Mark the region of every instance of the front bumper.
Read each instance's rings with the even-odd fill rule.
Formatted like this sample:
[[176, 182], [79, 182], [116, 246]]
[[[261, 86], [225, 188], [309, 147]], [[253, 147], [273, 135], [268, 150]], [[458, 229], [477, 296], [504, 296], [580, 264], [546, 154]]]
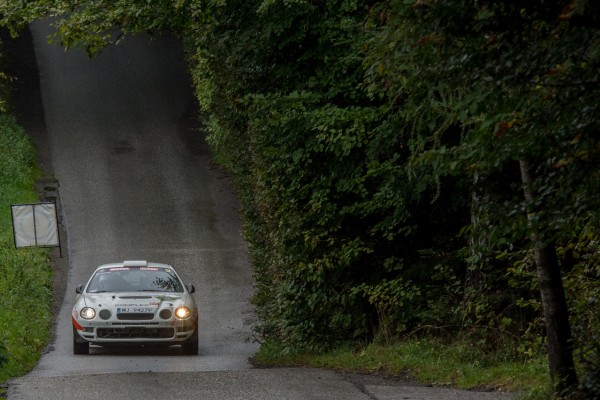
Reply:
[[77, 335], [76, 340], [81, 343], [86, 342], [99, 345], [120, 344], [178, 344], [186, 341], [193, 336], [197, 327], [197, 320], [173, 321], [128, 321], [110, 322], [78, 321], [73, 318], [73, 328]]

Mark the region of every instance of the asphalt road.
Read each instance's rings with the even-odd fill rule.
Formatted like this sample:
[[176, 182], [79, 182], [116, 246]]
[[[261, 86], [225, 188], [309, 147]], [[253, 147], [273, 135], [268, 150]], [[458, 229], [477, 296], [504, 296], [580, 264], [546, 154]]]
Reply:
[[[47, 43], [46, 36], [52, 33], [46, 21], [31, 25], [35, 47], [46, 136], [37, 139], [42, 161], [58, 180], [62, 221], [65, 229], [65, 257], [56, 261], [57, 269], [64, 266], [64, 282], [55, 286], [57, 292], [65, 288], [64, 301], [58, 303], [54, 339], [34, 370], [27, 375], [9, 382], [8, 399], [103, 399], [107, 398], [150, 399], [160, 398], [245, 399], [500, 399], [509, 398], [502, 393], [471, 392], [421, 386], [409, 382], [373, 376], [347, 375], [319, 369], [253, 369], [249, 360], [259, 347], [252, 340], [252, 328], [256, 318], [248, 299], [252, 296], [253, 280], [245, 243], [240, 234], [239, 207], [227, 176], [211, 164], [196, 128], [193, 92], [179, 42], [169, 37], [136, 36], [90, 60], [80, 51], [67, 51]], [[200, 316], [199, 356], [181, 356], [177, 347], [159, 350], [134, 349], [122, 350], [93, 347], [90, 356], [73, 356], [70, 316], [76, 284], [85, 282], [97, 264], [128, 259], [142, 259], [172, 264], [187, 283], [194, 283]]]

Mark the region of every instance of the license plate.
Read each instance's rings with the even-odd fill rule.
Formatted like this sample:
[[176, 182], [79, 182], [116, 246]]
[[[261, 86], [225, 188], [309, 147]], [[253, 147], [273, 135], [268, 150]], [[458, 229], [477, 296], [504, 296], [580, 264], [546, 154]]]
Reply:
[[152, 313], [156, 310], [155, 309], [150, 307], [130, 307], [126, 308], [117, 308], [117, 312], [118, 314], [123, 313]]

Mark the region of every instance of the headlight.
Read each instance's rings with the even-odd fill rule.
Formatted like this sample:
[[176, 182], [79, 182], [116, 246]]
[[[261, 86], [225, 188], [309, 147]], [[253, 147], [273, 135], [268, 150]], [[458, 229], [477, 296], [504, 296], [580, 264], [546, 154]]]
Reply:
[[181, 320], [189, 318], [191, 315], [191, 311], [188, 307], [184, 306], [183, 306], [176, 308], [175, 315], [176, 317]]
[[94, 309], [89, 307], [86, 307], [82, 309], [80, 313], [80, 316], [85, 319], [92, 319], [95, 317], [96, 313]]

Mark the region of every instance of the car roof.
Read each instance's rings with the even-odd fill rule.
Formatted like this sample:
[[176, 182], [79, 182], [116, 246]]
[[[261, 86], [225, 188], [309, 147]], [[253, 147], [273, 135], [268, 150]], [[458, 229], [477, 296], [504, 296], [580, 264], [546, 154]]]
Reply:
[[122, 262], [111, 263], [100, 265], [96, 270], [108, 268], [134, 267], [147, 267], [168, 268], [172, 268], [172, 266], [168, 264], [155, 262], [150, 262], [142, 260], [126, 260]]

